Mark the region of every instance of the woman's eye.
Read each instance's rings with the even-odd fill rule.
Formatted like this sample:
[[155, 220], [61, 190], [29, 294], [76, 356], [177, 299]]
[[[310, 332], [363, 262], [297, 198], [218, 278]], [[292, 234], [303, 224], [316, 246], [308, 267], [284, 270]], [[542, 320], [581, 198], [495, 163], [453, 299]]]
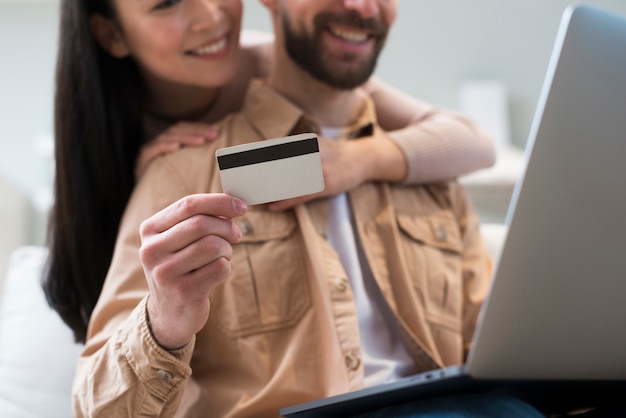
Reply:
[[164, 9], [171, 7], [183, 0], [164, 0], [160, 2], [155, 6], [154, 6], [153, 10], [157, 10]]

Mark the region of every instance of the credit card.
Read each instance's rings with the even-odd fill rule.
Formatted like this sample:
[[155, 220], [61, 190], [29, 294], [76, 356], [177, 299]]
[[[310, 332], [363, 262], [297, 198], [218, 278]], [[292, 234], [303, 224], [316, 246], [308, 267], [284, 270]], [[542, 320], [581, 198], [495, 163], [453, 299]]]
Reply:
[[311, 133], [301, 134], [238, 145], [217, 150], [216, 155], [222, 186], [224, 192], [243, 200], [249, 205], [267, 203], [320, 192], [324, 190], [324, 181], [317, 134]]

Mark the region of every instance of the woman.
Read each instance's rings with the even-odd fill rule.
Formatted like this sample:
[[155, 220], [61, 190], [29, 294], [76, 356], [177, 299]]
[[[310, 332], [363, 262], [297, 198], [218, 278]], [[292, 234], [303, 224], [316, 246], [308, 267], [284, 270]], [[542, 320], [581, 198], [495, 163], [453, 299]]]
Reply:
[[[56, 79], [55, 118], [56, 157], [55, 204], [50, 222], [49, 239], [50, 254], [44, 287], [49, 303], [72, 329], [77, 341], [84, 342], [88, 322], [101, 290], [111, 259], [120, 219], [136, 179], [151, 158], [180, 146], [198, 144], [216, 137], [214, 130], [207, 125], [240, 108], [248, 80], [265, 73], [269, 63], [268, 46], [239, 49], [239, 22], [207, 26], [216, 3], [193, 0], [152, 0], [132, 3], [133, 13], [119, 14], [119, 2], [112, 0], [63, 0]], [[412, 183], [455, 177], [492, 164], [495, 157], [490, 139], [463, 116], [442, 113], [372, 80], [369, 86], [381, 124], [397, 146], [385, 149], [404, 154], [406, 165], [397, 172], [368, 173], [370, 178], [403, 180]], [[333, 179], [333, 186], [325, 194], [342, 192], [367, 179], [346, 178], [344, 170], [334, 170], [336, 157], [355, 150], [340, 149], [321, 142], [326, 180]], [[175, 14], [179, 8], [196, 8], [198, 13], [207, 13], [193, 24], [181, 29]], [[421, 127], [424, 121], [437, 125], [445, 135], [434, 136]], [[274, 210], [286, 209], [298, 201], [276, 203]]]

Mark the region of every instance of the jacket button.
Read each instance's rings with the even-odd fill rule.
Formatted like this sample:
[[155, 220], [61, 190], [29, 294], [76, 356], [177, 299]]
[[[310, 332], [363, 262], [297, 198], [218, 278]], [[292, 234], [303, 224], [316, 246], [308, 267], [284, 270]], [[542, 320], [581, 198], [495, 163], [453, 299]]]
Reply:
[[243, 235], [248, 235], [252, 233], [253, 233], [254, 229], [251, 223], [244, 219], [243, 219], [238, 222], [238, 225]]
[[357, 370], [361, 363], [360, 359], [356, 355], [352, 353], [348, 353], [345, 357], [344, 359], [346, 367], [347, 367], [351, 370]]
[[447, 232], [442, 228], [438, 228], [436, 232], [436, 239], [441, 242], [445, 242], [447, 239]]
[[173, 376], [171, 372], [162, 369], [158, 369], [160, 370], [157, 370], [157, 375], [159, 378], [160, 379], [164, 381], [171, 381], [173, 378]]
[[342, 292], [346, 291], [348, 287], [348, 282], [347, 278], [338, 276], [334, 278], [333, 283], [334, 287], [338, 290]]

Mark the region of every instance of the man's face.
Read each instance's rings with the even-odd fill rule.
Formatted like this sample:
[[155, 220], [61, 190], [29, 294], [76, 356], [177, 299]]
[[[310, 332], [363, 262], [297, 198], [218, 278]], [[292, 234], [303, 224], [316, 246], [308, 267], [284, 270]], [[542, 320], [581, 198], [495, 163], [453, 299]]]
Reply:
[[385, 41], [389, 28], [395, 19], [397, 6], [396, 0], [280, 0], [281, 10], [281, 24], [285, 39], [285, 47], [292, 60], [318, 80], [338, 89], [352, 89], [361, 85], [370, 77], [376, 66], [377, 59]]

